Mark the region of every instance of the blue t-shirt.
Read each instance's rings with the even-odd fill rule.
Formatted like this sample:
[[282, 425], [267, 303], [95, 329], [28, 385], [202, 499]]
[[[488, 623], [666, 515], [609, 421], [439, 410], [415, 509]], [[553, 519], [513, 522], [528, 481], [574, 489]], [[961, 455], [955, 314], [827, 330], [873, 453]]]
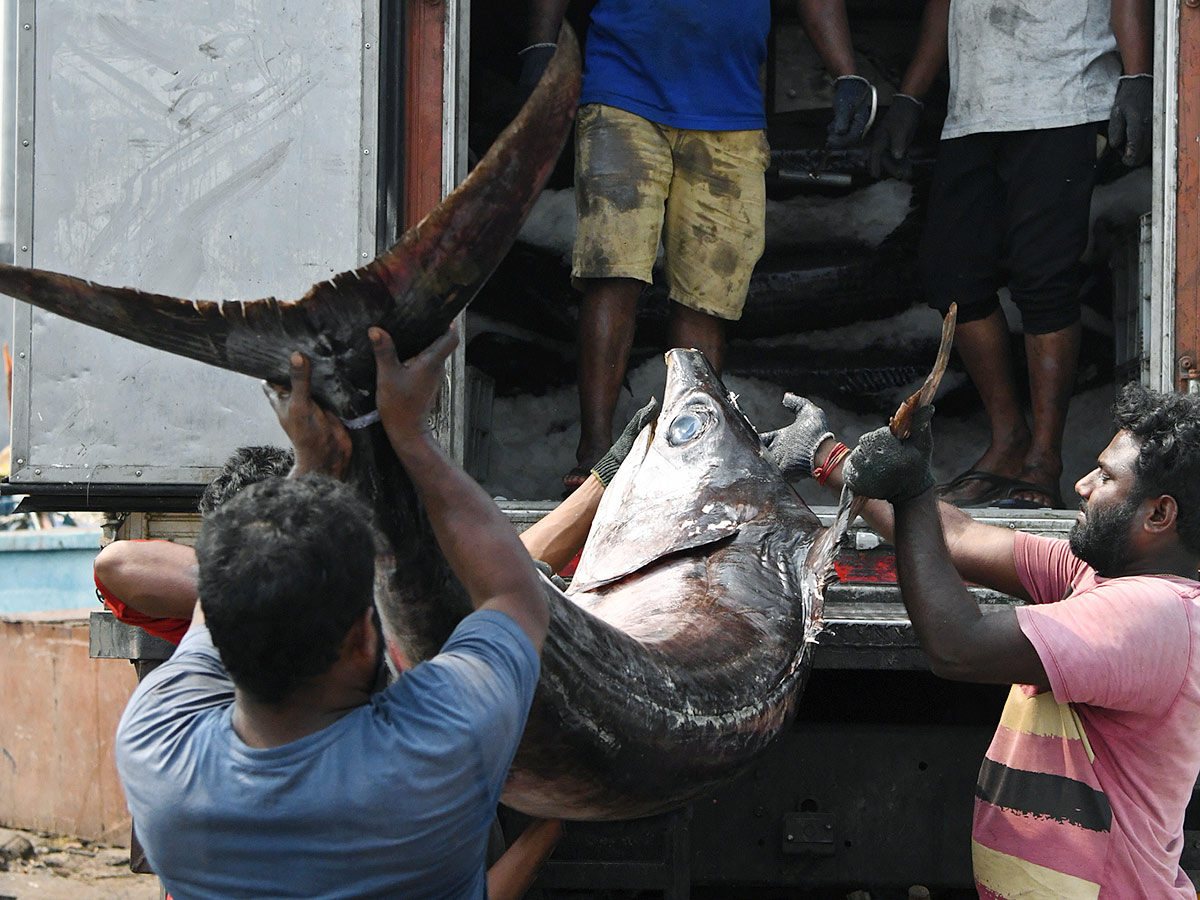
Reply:
[[498, 611], [481, 611], [464, 618], [439, 655], [403, 674], [398, 681], [325, 729], [277, 748], [254, 749], [241, 742], [231, 726], [233, 686], [205, 629], [192, 629], [171, 659], [145, 678], [133, 695], [118, 727], [116, 757], [129, 808], [148, 859], [175, 900], [248, 900], [252, 898], [388, 898], [483, 898], [486, 839], [501, 789], [523, 729], [540, 668], [535, 648], [514, 621]]
[[597, 102], [620, 108], [662, 125], [695, 130], [745, 130], [765, 128], [764, 98], [759, 83], [759, 70], [765, 59], [770, 19], [770, 0], [600, 0], [593, 9], [587, 39], [581, 103]]

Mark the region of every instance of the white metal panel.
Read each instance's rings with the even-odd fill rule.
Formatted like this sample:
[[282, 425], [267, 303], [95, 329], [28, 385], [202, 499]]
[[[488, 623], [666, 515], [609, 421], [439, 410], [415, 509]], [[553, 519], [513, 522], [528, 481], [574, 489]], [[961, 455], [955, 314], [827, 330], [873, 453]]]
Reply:
[[[295, 298], [313, 283], [360, 264], [374, 253], [378, 6], [370, 0], [115, 0], [98, 5], [58, 0], [21, 0], [19, 8], [17, 263], [194, 299]], [[285, 441], [254, 380], [152, 350], [18, 304], [16, 343], [24, 353], [15, 387], [13, 482], [202, 483], [236, 445]]]
[[[10, 263], [14, 228], [14, 217], [15, 123], [16, 27], [17, 7], [16, 0], [0, 0], [0, 261]], [[0, 336], [6, 341], [11, 341], [11, 320], [6, 324], [0, 324]], [[11, 319], [11, 305], [0, 302], [0, 320]]]
[[[14, 230], [15, 111], [16, 37], [16, 0], [0, 0], [0, 262], [11, 262]], [[0, 345], [7, 344], [11, 349], [13, 342], [13, 303], [10, 298], [0, 296]], [[4, 415], [0, 419], [0, 448], [8, 444], [10, 432], [7, 413], [9, 398], [7, 384], [0, 382], [0, 404], [4, 409]]]
[[[443, 69], [442, 194], [448, 194], [467, 174], [467, 151], [469, 92], [470, 24], [470, 0], [449, 0], [446, 5]], [[440, 409], [438, 435], [453, 457], [461, 464], [467, 463], [467, 436], [472, 424], [468, 402], [466, 360], [466, 342], [462, 341], [447, 362], [447, 382], [439, 401]], [[465, 312], [459, 315], [460, 334], [465, 334]]]
[[1147, 384], [1153, 389], [1163, 391], [1174, 389], [1176, 377], [1174, 310], [1176, 292], [1175, 267], [1175, 232], [1178, 138], [1177, 118], [1178, 94], [1177, 83], [1179, 59], [1178, 28], [1179, 5], [1175, 2], [1155, 3], [1154, 108], [1152, 164], [1153, 174], [1150, 295], [1148, 303], [1149, 321], [1144, 327], [1150, 358]]

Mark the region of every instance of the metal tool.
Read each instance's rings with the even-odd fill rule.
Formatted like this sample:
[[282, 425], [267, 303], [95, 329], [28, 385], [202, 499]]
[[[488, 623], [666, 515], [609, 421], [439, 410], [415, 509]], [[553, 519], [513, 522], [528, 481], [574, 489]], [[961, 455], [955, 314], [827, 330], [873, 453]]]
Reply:
[[816, 164], [808, 173], [810, 181], [820, 181], [822, 173], [831, 153], [831, 148], [827, 145], [823, 151]]

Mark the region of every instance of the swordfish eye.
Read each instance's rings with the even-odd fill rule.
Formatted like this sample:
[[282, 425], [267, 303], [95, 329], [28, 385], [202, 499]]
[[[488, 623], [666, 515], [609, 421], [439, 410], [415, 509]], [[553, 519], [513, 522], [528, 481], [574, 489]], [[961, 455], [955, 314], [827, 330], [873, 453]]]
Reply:
[[672, 446], [681, 446], [692, 441], [701, 435], [706, 429], [711, 419], [706, 410], [687, 410], [677, 415], [669, 427], [667, 437], [668, 443]]

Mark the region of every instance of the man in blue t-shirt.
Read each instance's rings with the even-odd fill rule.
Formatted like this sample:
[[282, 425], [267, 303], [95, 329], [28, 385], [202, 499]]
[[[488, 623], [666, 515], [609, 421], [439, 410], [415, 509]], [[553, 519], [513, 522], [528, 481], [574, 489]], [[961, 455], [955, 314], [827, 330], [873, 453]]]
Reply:
[[[600, 0], [593, 6], [586, 41], [582, 90], [576, 128], [575, 184], [579, 226], [573, 253], [572, 281], [583, 293], [579, 332], [579, 389], [581, 424], [576, 466], [563, 480], [568, 491], [581, 484], [611, 443], [613, 416], [634, 335], [636, 304], [645, 285], [650, 283], [661, 239], [670, 301], [668, 346], [700, 349], [720, 372], [725, 354], [725, 322], [740, 319], [753, 269], [765, 246], [765, 172], [770, 160], [760, 70], [766, 59], [771, 0]], [[843, 0], [799, 0], [805, 27], [830, 71], [838, 76], [829, 146], [845, 146], [861, 138], [874, 112], [874, 89], [854, 72]], [[521, 88], [531, 90], [552, 52], [567, 0], [530, 0], [529, 45], [522, 52]]]
[[[369, 513], [348, 487], [319, 474], [274, 478], [248, 488], [205, 518], [197, 545], [199, 597], [191, 627], [174, 656], [139, 684], [120, 723], [116, 746], [117, 766], [149, 861], [176, 900], [212, 898], [479, 898], [485, 895], [484, 857], [488, 828], [533, 695], [548, 618], [541, 582], [527, 552], [502, 512], [444, 452], [429, 432], [428, 415], [442, 379], [443, 362], [458, 341], [451, 332], [402, 367], [385, 332], [372, 329], [378, 369], [378, 407], [390, 442], [413, 480], [446, 556], [478, 611], [464, 619], [439, 654], [376, 693], [383, 648], [373, 601], [375, 549]], [[292, 392], [275, 403], [297, 451], [297, 473], [322, 469], [349, 448], [315, 424], [306, 379], [298, 383], [294, 364]]]

